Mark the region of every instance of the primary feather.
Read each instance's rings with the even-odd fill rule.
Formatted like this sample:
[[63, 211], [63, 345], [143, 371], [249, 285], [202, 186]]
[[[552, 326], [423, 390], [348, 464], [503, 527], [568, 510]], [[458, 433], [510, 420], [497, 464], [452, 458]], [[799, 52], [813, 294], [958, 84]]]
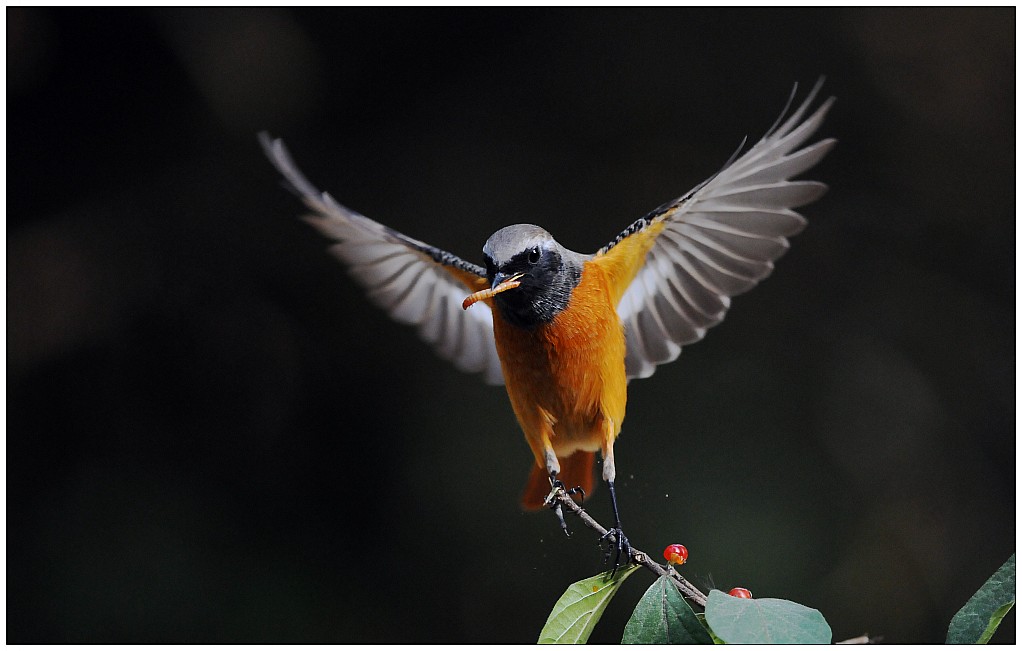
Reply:
[[[807, 222], [793, 209], [814, 201], [826, 191], [826, 185], [812, 181], [789, 180], [818, 163], [837, 142], [829, 138], [797, 150], [821, 124], [834, 100], [830, 98], [808, 118], [801, 121], [819, 89], [819, 83], [797, 110], [744, 154], [688, 194], [640, 219], [596, 255], [602, 264], [622, 263], [617, 259], [635, 255], [626, 248], [647, 250], [630, 273], [621, 274], [627, 284], [617, 306], [626, 334], [626, 373], [630, 379], [652, 376], [656, 366], [677, 359], [682, 346], [700, 340], [709, 328], [723, 320], [732, 297], [749, 289], [772, 272], [773, 262], [788, 249], [788, 237], [798, 233]], [[621, 246], [633, 238], [639, 241], [637, 245]]]
[[329, 194], [319, 192], [296, 167], [282, 142], [260, 133], [260, 140], [269, 159], [313, 213], [305, 219], [335, 242], [330, 251], [348, 266], [350, 272], [367, 290], [369, 297], [399, 322], [416, 326], [421, 337], [430, 344], [442, 358], [450, 360], [462, 371], [482, 374], [486, 383], [500, 385], [503, 379], [494, 341], [491, 309], [485, 305], [470, 311], [462, 310], [461, 305], [466, 294], [487, 286], [485, 270], [452, 254], [399, 233], [337, 203]]

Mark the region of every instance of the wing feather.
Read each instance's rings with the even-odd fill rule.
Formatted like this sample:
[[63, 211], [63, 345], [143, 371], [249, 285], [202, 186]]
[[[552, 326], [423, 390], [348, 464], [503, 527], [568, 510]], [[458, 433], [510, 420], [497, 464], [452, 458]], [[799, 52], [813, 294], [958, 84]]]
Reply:
[[268, 157], [290, 186], [314, 213], [305, 219], [322, 233], [337, 242], [329, 248], [331, 253], [345, 264], [353, 277], [366, 288], [368, 296], [398, 322], [416, 326], [419, 334], [442, 358], [450, 360], [458, 369], [471, 373], [481, 373], [488, 384], [503, 384], [503, 378], [494, 340], [492, 316], [489, 306], [484, 303], [470, 310], [463, 310], [460, 305], [466, 294], [487, 286], [484, 270], [449, 253], [408, 237], [339, 204], [329, 194], [319, 192], [298, 169], [281, 141], [272, 139], [265, 133], [260, 135], [260, 141]]
[[787, 238], [800, 232], [807, 222], [795, 209], [818, 199], [826, 190], [824, 183], [790, 179], [817, 165], [837, 142], [829, 138], [798, 149], [821, 125], [835, 98], [830, 98], [803, 120], [819, 91], [820, 82], [798, 108], [786, 118], [787, 108], [767, 135], [714, 176], [679, 199], [655, 210], [635, 223], [595, 255], [594, 261], [606, 267], [619, 293], [618, 312], [626, 331], [626, 371], [629, 378], [648, 377], [658, 365], [678, 358], [682, 346], [702, 339], [707, 329], [722, 321], [730, 305], [730, 297], [749, 290], [773, 271], [773, 262], [788, 250]]

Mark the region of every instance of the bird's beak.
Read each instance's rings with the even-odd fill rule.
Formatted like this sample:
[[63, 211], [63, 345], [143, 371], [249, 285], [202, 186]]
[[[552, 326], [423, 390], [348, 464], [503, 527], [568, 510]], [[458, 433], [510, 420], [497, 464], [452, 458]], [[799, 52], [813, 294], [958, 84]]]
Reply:
[[472, 305], [482, 300], [485, 300], [505, 291], [516, 288], [521, 284], [519, 280], [525, 273], [518, 273], [502, 281], [490, 288], [484, 289], [474, 293], [467, 297], [463, 302], [462, 307], [466, 310]]

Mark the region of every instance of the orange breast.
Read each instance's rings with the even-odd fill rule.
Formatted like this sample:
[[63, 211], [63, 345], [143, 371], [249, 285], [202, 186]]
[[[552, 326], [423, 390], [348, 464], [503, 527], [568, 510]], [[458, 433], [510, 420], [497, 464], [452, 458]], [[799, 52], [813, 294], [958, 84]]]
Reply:
[[494, 331], [507, 389], [514, 411], [539, 464], [543, 465], [544, 437], [548, 438], [557, 456], [565, 457], [578, 450], [594, 451], [601, 449], [607, 436], [612, 440], [619, 433], [626, 403], [625, 344], [623, 329], [613, 304], [605, 271], [588, 261], [584, 266], [581, 282], [574, 290], [568, 307], [549, 323], [530, 332], [507, 324], [494, 309]]

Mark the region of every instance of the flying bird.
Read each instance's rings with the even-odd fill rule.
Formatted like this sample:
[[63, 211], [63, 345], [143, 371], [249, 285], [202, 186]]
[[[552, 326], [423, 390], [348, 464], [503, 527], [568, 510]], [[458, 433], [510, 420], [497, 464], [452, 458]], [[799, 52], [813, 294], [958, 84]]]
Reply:
[[330, 248], [368, 292], [368, 296], [396, 320], [416, 327], [420, 336], [461, 371], [480, 374], [488, 384], [504, 384], [514, 412], [536, 461], [521, 501], [528, 510], [542, 507], [552, 485], [593, 491], [595, 455], [599, 451], [615, 520], [612, 532], [619, 554], [628, 547], [616, 504], [614, 444], [624, 421], [628, 381], [652, 375], [657, 366], [677, 359], [684, 345], [695, 343], [724, 318], [732, 297], [750, 289], [772, 272], [774, 262], [789, 246], [787, 238], [801, 231], [807, 221], [794, 209], [818, 199], [827, 189], [821, 182], [791, 179], [817, 164], [837, 142], [828, 138], [803, 146], [821, 124], [835, 99], [831, 97], [806, 117], [823, 80], [790, 116], [788, 106], [763, 138], [691, 191], [636, 220], [597, 252], [585, 255], [566, 248], [542, 227], [522, 223], [502, 228], [489, 237], [482, 248], [482, 266], [405, 235], [349, 209], [314, 187], [298, 169], [281, 141], [262, 133], [259, 138], [271, 162], [312, 213], [305, 219], [335, 243]]

